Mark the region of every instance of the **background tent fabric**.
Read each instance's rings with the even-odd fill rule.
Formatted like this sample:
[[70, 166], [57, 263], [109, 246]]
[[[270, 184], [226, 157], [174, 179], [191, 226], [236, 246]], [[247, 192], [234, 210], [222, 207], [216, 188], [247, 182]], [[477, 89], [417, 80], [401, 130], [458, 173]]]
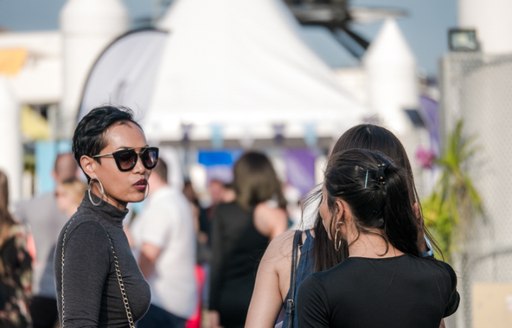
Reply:
[[300, 27], [281, 0], [177, 0], [173, 4], [160, 27], [171, 31], [167, 39], [155, 85], [155, 89], [144, 125], [148, 138], [164, 141], [180, 141], [185, 137], [192, 142], [211, 139], [234, 140], [273, 139], [278, 133], [287, 138], [303, 138], [305, 134], [333, 137], [339, 135], [346, 128], [361, 121], [367, 110], [351, 98], [350, 94], [341, 89], [333, 73], [304, 43], [297, 32]]
[[154, 29], [143, 29], [130, 32], [121, 36], [110, 44], [99, 57], [93, 66], [86, 81], [78, 115], [78, 121], [93, 108], [102, 105], [109, 104], [122, 105], [133, 109], [137, 120], [143, 122], [150, 100], [154, 86], [156, 73], [160, 67], [160, 60], [168, 33]]

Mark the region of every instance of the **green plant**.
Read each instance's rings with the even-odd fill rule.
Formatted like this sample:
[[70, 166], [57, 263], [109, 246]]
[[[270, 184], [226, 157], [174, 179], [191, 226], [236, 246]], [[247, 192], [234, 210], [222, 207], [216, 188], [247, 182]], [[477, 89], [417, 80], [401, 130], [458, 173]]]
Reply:
[[475, 136], [466, 137], [463, 132], [463, 120], [458, 120], [455, 127], [448, 137], [442, 154], [436, 161], [437, 166], [440, 170], [440, 176], [431, 193], [422, 203], [422, 207], [425, 223], [432, 233], [445, 257], [449, 260], [452, 253], [456, 248], [465, 232], [474, 218], [483, 214], [483, 207], [482, 200], [468, 172], [472, 161], [476, 153]]

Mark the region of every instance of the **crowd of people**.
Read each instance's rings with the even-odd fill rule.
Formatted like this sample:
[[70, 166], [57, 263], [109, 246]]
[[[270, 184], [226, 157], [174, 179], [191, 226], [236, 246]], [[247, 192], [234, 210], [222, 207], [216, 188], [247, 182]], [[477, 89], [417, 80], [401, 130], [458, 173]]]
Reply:
[[[172, 167], [160, 156], [158, 147], [148, 144], [143, 130], [126, 107], [102, 106], [92, 110], [77, 124], [72, 141], [72, 153], [58, 154], [53, 172], [56, 187], [54, 191], [17, 204], [14, 213], [10, 213], [6, 175], [0, 173], [0, 327], [209, 327], [444, 327], [444, 318], [458, 310], [457, 276], [449, 265], [441, 261], [432, 246], [435, 242], [425, 228], [410, 162], [400, 140], [388, 130], [377, 125], [361, 124], [346, 131], [337, 141], [329, 155], [322, 183], [302, 200], [303, 213], [314, 217], [314, 225], [305, 231], [292, 229], [283, 187], [270, 159], [264, 152], [252, 150], [245, 151], [233, 165], [232, 182], [210, 180], [211, 206], [203, 207], [190, 180], [181, 189], [169, 180]], [[143, 202], [142, 209], [128, 219], [129, 203]]]

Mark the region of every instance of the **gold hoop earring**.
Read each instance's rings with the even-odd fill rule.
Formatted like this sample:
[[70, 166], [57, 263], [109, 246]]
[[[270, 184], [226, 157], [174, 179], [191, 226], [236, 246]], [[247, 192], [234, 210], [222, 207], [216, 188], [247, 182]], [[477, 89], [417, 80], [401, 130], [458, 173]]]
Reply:
[[342, 238], [340, 226], [341, 225], [344, 223], [342, 221], [335, 224], [337, 225], [334, 236], [334, 249], [337, 251], [341, 250]]
[[92, 187], [95, 181], [99, 184], [100, 192], [102, 196], [105, 196], [105, 193], [104, 188], [100, 180], [96, 179], [90, 179], [89, 181], [88, 188], [87, 193], [88, 191], [88, 196], [90, 201], [93, 206], [97, 206], [101, 205], [102, 201], [102, 199], [100, 196], [100, 201], [96, 203], [94, 202], [92, 197], [91, 194]]

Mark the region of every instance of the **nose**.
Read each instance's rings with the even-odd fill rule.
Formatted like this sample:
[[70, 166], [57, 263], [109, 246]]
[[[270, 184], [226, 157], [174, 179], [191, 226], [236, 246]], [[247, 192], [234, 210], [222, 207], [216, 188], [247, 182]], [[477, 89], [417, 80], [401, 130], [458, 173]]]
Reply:
[[142, 159], [140, 155], [140, 153], [138, 153], [137, 156], [137, 160], [133, 171], [136, 173], [143, 173], [147, 170], [146, 169], [143, 164]]

